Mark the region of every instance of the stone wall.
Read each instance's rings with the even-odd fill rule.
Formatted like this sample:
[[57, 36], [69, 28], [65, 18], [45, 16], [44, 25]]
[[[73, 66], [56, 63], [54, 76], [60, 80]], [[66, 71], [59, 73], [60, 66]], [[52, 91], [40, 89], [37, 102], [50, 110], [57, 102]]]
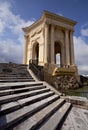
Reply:
[[60, 91], [61, 90], [75, 89], [79, 88], [80, 86], [80, 82], [78, 81], [81, 81], [77, 79], [77, 77], [70, 75], [63, 75], [59, 76], [61, 75], [57, 76], [54, 76], [51, 74], [47, 72], [49, 71], [45, 70], [44, 71], [44, 80], [50, 84], [58, 90]]
[[61, 90], [75, 89], [79, 88], [79, 84], [77, 80], [74, 76], [65, 76], [67, 75], [63, 76], [54, 77], [54, 80], [53, 84], [56, 89]]

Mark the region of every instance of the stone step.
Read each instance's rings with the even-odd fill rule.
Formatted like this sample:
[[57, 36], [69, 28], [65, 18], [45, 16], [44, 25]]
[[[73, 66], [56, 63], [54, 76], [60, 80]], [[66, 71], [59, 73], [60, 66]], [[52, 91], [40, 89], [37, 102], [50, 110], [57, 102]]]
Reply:
[[30, 86], [22, 88], [11, 89], [3, 90], [0, 91], [0, 96], [4, 96], [12, 94], [26, 92], [36, 90], [46, 88], [46, 86], [42, 86], [44, 85], [40, 86], [34, 86], [30, 87]]
[[[18, 72], [21, 72], [18, 74], [23, 73], [25, 71], [26, 73], [25, 74], [27, 73], [28, 74], [28, 73], [30, 74], [29, 71], [27, 69], [21, 69], [19, 68], [19, 70], [16, 69], [14, 70], [14, 67], [11, 72], [8, 72], [9, 71], [5, 72], [3, 70], [1, 71], [0, 76], [1, 74], [6, 74], [7, 75], [7, 74], [16, 74], [16, 72], [18, 73]], [[20, 70], [20, 71], [19, 71]]]
[[27, 97], [32, 96], [46, 92], [49, 92], [51, 90], [48, 88], [44, 88], [40, 90], [37, 90], [26, 92], [15, 94], [13, 94], [5, 96], [1, 96], [0, 99], [0, 105], [4, 104], [5, 103], [12, 102], [10, 101], [15, 101], [19, 99], [22, 99]]
[[0, 79], [5, 78], [32, 78], [32, 76], [28, 75], [29, 76], [25, 75], [9, 75], [5, 76], [7, 75], [2, 75], [1, 77], [0, 75]]
[[32, 79], [10, 79], [8, 80], [0, 80], [0, 83], [11, 82], [29, 82], [27, 81], [32, 82], [36, 80]]
[[[54, 95], [54, 92], [50, 91], [51, 92], [48, 92], [40, 94], [30, 97], [22, 99], [16, 101], [1, 105], [0, 110], [0, 115], [6, 114], [13, 111], [18, 109], [24, 106], [37, 102], [53, 95]], [[59, 96], [58, 97], [59, 99]]]
[[37, 127], [41, 127], [39, 128], [31, 129], [33, 130], [37, 130], [35, 129], [42, 130], [57, 130], [58, 129], [59, 130], [64, 120], [64, 119], [68, 112], [71, 108], [71, 104], [66, 102], [63, 106], [54, 113], [47, 121], [48, 122], [43, 123], [43, 125]]
[[41, 82], [19, 82], [15, 83], [1, 83], [0, 86], [0, 90], [3, 90], [14, 89], [27, 87], [38, 86], [40, 86], [44, 84]]
[[34, 82], [34, 80], [31, 76], [30, 78], [26, 77], [19, 77], [21, 78], [17, 77], [19, 78], [15, 77], [13, 78], [11, 77], [7, 78], [0, 78], [0, 80], [1, 82], [6, 81], [4, 82], [8, 82], [12, 81], [10, 82], [14, 81], [12, 82], [17, 81], [21, 82], [24, 81], [29, 80], [29, 81], [33, 80]]
[[25, 77], [27, 76], [23, 77], [19, 76], [21, 77], [0, 77], [0, 80], [13, 79], [34, 79], [31, 77]]
[[55, 111], [61, 107], [65, 102], [65, 100], [59, 99], [57, 100], [51, 104], [44, 108], [40, 111], [32, 116], [21, 123], [18, 123], [20, 124], [16, 126], [12, 129], [15, 130], [28, 130], [36, 128], [38, 126], [40, 126], [40, 124], [47, 120], [47, 119], [53, 115], [54, 112], [55, 114]]
[[29, 105], [17, 110], [16, 111], [0, 117], [0, 128], [1, 130], [5, 130], [8, 129], [9, 130], [9, 127], [14, 126], [14, 124], [18, 123], [19, 122], [23, 121], [23, 119], [27, 118], [34, 115], [34, 114], [42, 109], [52, 103], [58, 99], [58, 95], [54, 95], [50, 97], [40, 101], [32, 104], [33, 105]]
[[0, 73], [0, 77], [5, 77], [14, 76], [12, 77], [17, 76], [15, 77], [22, 76], [26, 76], [31, 77], [30, 73], [26, 73], [22, 74], [23, 73], [16, 74], [18, 73], [14, 74], [16, 73], [10, 73], [12, 74], [8, 73], [9, 74], [4, 73], [6, 74]]

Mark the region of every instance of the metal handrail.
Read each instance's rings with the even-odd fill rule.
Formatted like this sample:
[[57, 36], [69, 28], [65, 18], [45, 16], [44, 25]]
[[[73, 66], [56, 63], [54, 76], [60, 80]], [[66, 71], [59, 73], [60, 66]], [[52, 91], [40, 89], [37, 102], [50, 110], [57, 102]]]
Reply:
[[44, 78], [43, 69], [39, 66], [36, 64], [35, 63], [33, 60], [30, 60], [29, 63], [29, 67], [38, 78], [38, 79], [43, 80], [44, 80]]

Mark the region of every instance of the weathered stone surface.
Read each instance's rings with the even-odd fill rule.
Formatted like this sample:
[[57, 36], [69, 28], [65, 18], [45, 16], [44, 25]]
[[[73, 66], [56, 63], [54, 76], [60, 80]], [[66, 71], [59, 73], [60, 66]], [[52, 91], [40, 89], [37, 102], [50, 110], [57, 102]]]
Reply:
[[42, 130], [50, 130], [48, 129], [52, 130], [56, 130], [54, 129], [58, 128], [58, 130], [60, 126], [59, 126], [64, 117], [65, 113], [68, 111], [71, 104], [69, 103], [67, 103], [63, 105], [62, 108], [61, 107], [58, 111], [57, 110], [55, 114], [53, 114], [53, 116], [39, 129]]
[[31, 96], [33, 96], [41, 93], [48, 92], [51, 90], [48, 88], [43, 88], [45, 89], [31, 91], [27, 92], [20, 93], [18, 94], [14, 94], [1, 97], [0, 98], [0, 104], [6, 103], [12, 101], [13, 101], [24, 98]]
[[50, 102], [51, 104], [56, 97], [57, 99], [57, 95], [53, 95], [55, 96], [52, 96], [39, 102], [33, 104], [22, 108], [12, 113], [8, 114], [5, 116], [0, 117], [0, 129], [4, 128], [2, 127], [6, 128], [8, 125], [8, 123], [11, 125], [16, 122], [21, 120], [23, 118], [34, 113], [34, 111], [38, 111], [39, 110], [45, 106], [47, 106]]
[[68, 102], [72, 103], [73, 105], [77, 105], [82, 108], [88, 109], [88, 99], [86, 97], [72, 96], [62, 96], [62, 98], [66, 100]]
[[57, 110], [54, 110], [58, 108], [59, 110], [59, 108], [64, 101], [65, 100], [58, 99], [58, 100], [54, 102], [48, 106], [46, 107], [41, 111], [40, 111], [34, 115], [30, 118], [28, 118], [28, 119], [17, 126], [12, 129], [14, 130], [18, 130], [16, 129], [20, 130], [24, 130], [25, 129], [26, 130], [31, 129], [35, 127], [39, 126], [39, 124], [42, 124], [40, 123], [44, 121], [52, 115], [52, 113], [53, 113]]
[[61, 90], [76, 89], [79, 88], [79, 84], [77, 80], [74, 76], [58, 76], [54, 78], [54, 87], [55, 85], [56, 89]]
[[68, 116], [61, 129], [62, 130], [88, 130], [88, 117], [85, 116], [88, 115], [88, 111], [84, 109], [80, 109], [75, 107], [73, 107]]

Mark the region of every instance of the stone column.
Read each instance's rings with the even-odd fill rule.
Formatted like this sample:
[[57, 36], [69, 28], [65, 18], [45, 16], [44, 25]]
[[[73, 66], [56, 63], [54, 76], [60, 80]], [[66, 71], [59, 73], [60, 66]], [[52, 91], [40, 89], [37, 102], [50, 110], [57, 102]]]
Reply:
[[64, 46], [62, 44], [61, 49], [61, 62], [62, 68], [65, 64], [64, 53]]
[[75, 64], [74, 59], [74, 50], [73, 37], [73, 31], [70, 31], [70, 51], [71, 55], [70, 53], [71, 59], [70, 57], [71, 61], [71, 65], [74, 65]]
[[49, 34], [49, 30], [48, 26], [49, 26], [46, 22], [45, 27], [45, 46], [44, 51], [45, 49], [44, 53], [45, 51], [44, 62], [47, 63], [48, 63], [48, 42]]
[[69, 44], [69, 30], [65, 30], [65, 42], [66, 46], [65, 44], [66, 49], [65, 47], [66, 53], [66, 65], [70, 65], [70, 57]]
[[54, 25], [51, 25], [51, 64], [55, 64], [55, 53], [54, 40]]
[[26, 64], [27, 64], [27, 54], [28, 42], [29, 36], [28, 35], [24, 35], [25, 40], [24, 53], [23, 63]]

